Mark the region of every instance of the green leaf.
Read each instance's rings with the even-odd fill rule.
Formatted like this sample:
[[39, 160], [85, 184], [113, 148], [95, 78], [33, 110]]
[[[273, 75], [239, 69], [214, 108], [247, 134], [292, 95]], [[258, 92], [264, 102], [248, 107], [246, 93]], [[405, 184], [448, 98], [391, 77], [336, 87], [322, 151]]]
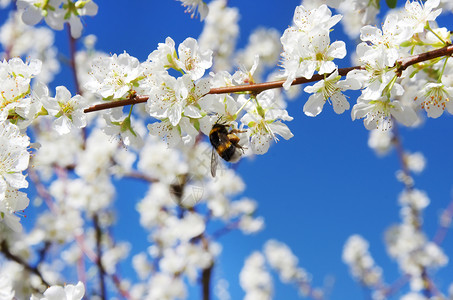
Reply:
[[387, 6], [390, 8], [395, 8], [397, 3], [397, 0], [386, 0]]

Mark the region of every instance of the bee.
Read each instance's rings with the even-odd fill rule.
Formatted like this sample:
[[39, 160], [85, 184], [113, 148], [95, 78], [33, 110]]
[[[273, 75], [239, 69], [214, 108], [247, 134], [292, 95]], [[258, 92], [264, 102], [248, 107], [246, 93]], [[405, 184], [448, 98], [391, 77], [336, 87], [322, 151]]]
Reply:
[[218, 161], [217, 153], [222, 159], [228, 162], [237, 162], [240, 158], [243, 152], [243, 147], [239, 145], [240, 138], [235, 133], [242, 133], [247, 132], [236, 129], [230, 129], [231, 125], [216, 122], [213, 126], [210, 132], [209, 137], [211, 143], [213, 147], [211, 157], [211, 174], [215, 178]]

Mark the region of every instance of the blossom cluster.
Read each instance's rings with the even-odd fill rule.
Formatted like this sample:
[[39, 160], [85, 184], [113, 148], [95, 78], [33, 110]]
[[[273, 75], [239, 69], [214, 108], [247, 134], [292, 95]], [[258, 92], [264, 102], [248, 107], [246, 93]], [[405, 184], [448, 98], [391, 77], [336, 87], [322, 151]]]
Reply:
[[[398, 202], [401, 207], [400, 211], [401, 223], [390, 226], [385, 233], [385, 241], [388, 253], [397, 263], [399, 268], [410, 284], [407, 292], [401, 299], [426, 299], [425, 294], [430, 292], [428, 273], [445, 266], [449, 260], [440, 245], [441, 240], [437, 238], [430, 240], [423, 227], [423, 211], [430, 203], [430, 199], [424, 191], [414, 188], [414, 181], [411, 175], [422, 172], [426, 164], [424, 156], [419, 152], [414, 153], [403, 153], [405, 170], [397, 171], [397, 178], [405, 185], [405, 189], [399, 194]], [[387, 299], [389, 291], [387, 282], [385, 282], [382, 269], [377, 265], [368, 250], [369, 244], [362, 236], [355, 234], [348, 238], [343, 248], [343, 261], [348, 265], [353, 276], [371, 291], [373, 299]], [[380, 155], [384, 154], [390, 150], [388, 131], [373, 130], [368, 144]]]
[[[208, 94], [211, 88], [238, 84], [254, 83], [253, 75], [259, 63], [258, 56], [250, 70], [240, 70], [232, 75], [226, 72], [211, 73], [209, 77], [201, 78], [212, 65], [212, 50], [202, 50], [195, 39], [187, 38], [177, 48], [172, 38], [168, 37], [165, 42], [159, 44], [157, 50], [150, 53], [147, 60], [142, 63], [127, 53], [94, 59], [90, 79], [84, 86], [88, 91], [97, 95], [106, 100], [131, 99], [136, 95], [147, 95], [146, 111], [150, 117], [159, 120], [148, 125], [149, 133], [165, 139], [170, 147], [193, 145], [200, 131], [208, 136], [214, 123], [218, 122], [232, 124], [240, 119], [241, 125], [237, 125], [246, 135], [246, 140], [241, 140], [241, 145], [252, 150], [256, 154], [267, 153], [271, 140], [277, 140], [276, 134], [288, 139], [293, 135], [282, 121], [289, 121], [293, 119], [286, 113], [284, 100], [276, 93], [268, 91], [255, 95], [240, 96]], [[130, 123], [130, 116], [121, 118], [121, 107], [106, 113], [107, 122], [121, 124], [120, 134], [124, 136], [137, 135]], [[182, 75], [178, 77], [172, 76], [170, 71], [179, 71]], [[114, 113], [118, 118], [113, 119]]]
[[82, 21], [79, 19], [83, 16], [96, 16], [98, 9], [98, 5], [91, 0], [78, 0], [74, 2], [70, 1], [56, 0], [47, 1], [39, 0], [20, 0], [16, 2], [18, 7], [22, 14], [22, 20], [29, 25], [36, 25], [43, 19], [53, 30], [62, 30], [65, 23], [68, 23], [70, 28], [72, 37], [75, 38], [80, 38], [83, 28]]
[[[439, 74], [424, 72], [419, 71], [424, 68], [429, 69], [434, 66], [428, 65], [417, 69], [412, 66], [400, 70], [400, 60], [409, 56], [451, 44], [450, 32], [445, 28], [437, 28], [436, 18], [441, 12], [438, 0], [430, 0], [423, 3], [407, 1], [404, 10], [389, 13], [386, 17], [381, 29], [371, 25], [363, 26], [360, 30], [361, 43], [356, 48], [356, 60], [362, 67], [348, 73], [345, 80], [340, 80], [337, 67], [332, 60], [336, 58], [342, 58], [346, 55], [345, 44], [341, 41], [330, 42], [329, 34], [333, 26], [340, 21], [341, 15], [333, 15], [326, 5], [311, 9], [301, 6], [297, 7], [294, 16], [294, 25], [285, 30], [281, 40], [283, 46], [282, 63], [286, 80], [283, 86], [288, 90], [296, 76], [311, 79], [315, 72], [325, 77], [315, 85], [305, 87], [305, 91], [312, 94], [304, 106], [304, 113], [309, 116], [316, 116], [322, 111], [324, 103], [329, 101], [333, 106], [335, 112], [340, 114], [349, 109], [350, 105], [343, 91], [361, 89], [361, 93], [351, 111], [352, 120], [364, 118], [364, 124], [367, 129], [379, 128], [383, 130], [390, 128], [395, 120], [406, 126], [413, 126], [419, 124], [418, 110], [426, 110], [428, 117], [437, 118], [446, 110], [453, 114], [453, 107], [450, 99], [452, 91], [448, 76], [451, 63], [445, 58], [443, 71]], [[443, 62], [439, 61], [437, 67]]]
[[[136, 254], [133, 259], [133, 266], [144, 282], [133, 286], [134, 296], [139, 299], [184, 298], [187, 294], [187, 286], [186, 277], [192, 283], [196, 282], [202, 270], [211, 269], [222, 249], [216, 239], [216, 232], [212, 233], [208, 225], [211, 222], [221, 222], [225, 228], [237, 228], [245, 234], [252, 234], [261, 230], [264, 225], [262, 217], [256, 217], [257, 202], [245, 197], [232, 201], [233, 198], [244, 190], [244, 183], [231, 169], [218, 173], [216, 178], [207, 176], [210, 162], [210, 146], [203, 142], [195, 144], [191, 150], [181, 153], [175, 149], [168, 149], [166, 143], [150, 135], [146, 142], [138, 162], [138, 169], [155, 182], [150, 187], [145, 197], [137, 204], [136, 208], [140, 215], [140, 224], [148, 232], [152, 245], [147, 251]], [[208, 211], [203, 213], [204, 208]]]
[[276, 271], [283, 283], [290, 283], [294, 284], [302, 295], [312, 297], [315, 299], [321, 299], [324, 293], [319, 289], [313, 288], [311, 282], [311, 275], [302, 268], [298, 266], [298, 259], [289, 247], [285, 244], [275, 240], [268, 240], [264, 246], [263, 252], [257, 251], [253, 252], [245, 261], [243, 268], [240, 274], [240, 282], [242, 287], [246, 293], [245, 299], [272, 299], [273, 289], [273, 281], [270, 273], [270, 269]]
[[343, 255], [343, 262], [349, 265], [352, 275], [360, 281], [364, 286], [371, 287], [378, 286], [381, 282], [382, 271], [380, 267], [376, 266], [375, 263], [368, 250], [369, 246], [367, 241], [359, 235], [353, 235], [349, 237], [344, 246]]
[[[407, 126], [412, 126], [418, 122], [418, 117], [416, 113], [419, 109], [425, 109], [430, 117], [439, 117], [445, 108], [451, 113], [451, 108], [447, 105], [450, 92], [449, 88], [440, 83], [443, 77], [442, 73], [434, 78], [429, 78], [426, 73], [418, 71], [411, 66], [402, 72], [398, 67], [398, 60], [420, 51], [426, 51], [436, 44], [441, 46], [451, 43], [449, 34], [445, 34], [445, 28], [431, 28], [436, 18], [442, 10], [437, 8], [439, 0], [430, 0], [423, 4], [416, 2], [407, 2], [404, 10], [389, 14], [386, 18], [381, 29], [369, 25], [362, 27], [360, 37], [363, 42], [357, 46], [357, 59], [366, 69], [353, 72], [353, 77], [363, 83], [362, 92], [352, 110], [351, 114], [353, 119], [363, 118], [366, 129], [379, 128], [384, 129], [392, 126], [392, 122], [395, 120]], [[411, 101], [406, 100], [409, 95], [408, 91], [417, 91]], [[421, 43], [417, 44], [416, 39], [421, 39]], [[421, 44], [420, 48], [415, 46]]]

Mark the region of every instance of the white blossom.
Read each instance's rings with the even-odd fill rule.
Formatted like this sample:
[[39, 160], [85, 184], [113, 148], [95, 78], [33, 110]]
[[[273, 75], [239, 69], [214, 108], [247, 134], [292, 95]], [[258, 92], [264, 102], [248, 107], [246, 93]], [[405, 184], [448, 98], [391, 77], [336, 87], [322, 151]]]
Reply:
[[352, 275], [363, 283], [368, 286], [374, 286], [381, 282], [382, 270], [377, 266], [375, 264], [373, 259], [369, 253], [368, 249], [369, 247], [368, 242], [359, 235], [353, 235], [348, 238], [345, 244], [342, 257], [343, 258], [343, 262], [349, 265]]
[[29, 62], [25, 63], [19, 58], [13, 58], [7, 61], [3, 60], [0, 64], [0, 122], [4, 121], [8, 118], [8, 114], [18, 106], [20, 106], [25, 96], [30, 93], [30, 83], [31, 79], [41, 72], [42, 62], [37, 59], [31, 59]]
[[291, 121], [293, 118], [289, 116], [286, 110], [281, 108], [276, 101], [273, 91], [268, 90], [259, 94], [256, 98], [257, 104], [252, 103], [248, 109], [247, 107], [247, 112], [241, 119], [242, 123], [248, 126], [247, 134], [252, 151], [256, 154], [263, 154], [267, 152], [270, 146], [270, 142], [274, 140], [278, 141], [277, 134], [287, 140], [293, 136], [293, 135], [287, 126], [280, 121]]
[[12, 282], [11, 278], [7, 275], [5, 274], [1, 274], [0, 277], [0, 299], [3, 300], [13, 300], [15, 295], [15, 291], [13, 289]]
[[392, 146], [393, 135], [392, 131], [386, 130], [385, 131], [376, 129], [369, 130], [368, 146], [374, 150], [378, 155], [385, 155], [391, 150]]
[[128, 255], [131, 247], [129, 243], [123, 242], [115, 245], [107, 249], [102, 255], [102, 264], [104, 267], [106, 273], [110, 275], [114, 274], [117, 266], [120, 261], [125, 259]]
[[282, 282], [288, 283], [293, 281], [298, 283], [305, 282], [309, 284], [309, 276], [304, 269], [298, 267], [298, 259], [287, 245], [284, 244], [275, 240], [270, 240], [265, 243], [264, 249], [264, 253], [268, 262], [271, 267], [277, 271], [279, 275]]
[[115, 54], [110, 57], [100, 57], [93, 60], [91, 75], [91, 81], [87, 82], [84, 86], [90, 92], [98, 94], [103, 98], [111, 98], [116, 99], [126, 97], [128, 92], [132, 91], [135, 83], [142, 74], [142, 69], [138, 59], [129, 55], [129, 54], [125, 52], [119, 55]]
[[186, 7], [186, 11], [187, 13], [191, 13], [191, 18], [196, 17], [199, 13], [200, 17], [200, 21], [204, 20], [208, 14], [209, 10], [208, 5], [202, 0], [177, 0], [181, 2], [183, 6]]
[[316, 116], [321, 112], [324, 105], [328, 99], [332, 105], [334, 110], [337, 114], [341, 114], [350, 107], [349, 103], [341, 91], [358, 89], [362, 86], [356, 79], [348, 77], [344, 80], [340, 81], [340, 77], [337, 69], [333, 73], [323, 80], [316, 83], [312, 86], [308, 86], [304, 88], [304, 92], [313, 93], [305, 104], [303, 109], [305, 114], [309, 116]]
[[79, 0], [75, 2], [69, 1], [66, 3], [61, 0], [52, 0], [48, 1], [44, 0], [19, 0], [17, 5], [20, 11], [22, 11], [22, 18], [24, 22], [29, 25], [35, 25], [41, 21], [43, 17], [48, 25], [53, 29], [58, 30], [63, 30], [65, 22], [69, 23], [71, 30], [71, 36], [74, 38], [80, 38], [83, 27], [79, 17], [84, 16], [84, 15], [93, 16], [97, 14], [98, 8], [96, 4], [92, 0], [84, 1]]
[[190, 75], [192, 80], [196, 80], [201, 78], [204, 74], [205, 70], [210, 68], [212, 64], [212, 50], [206, 50], [202, 51], [200, 50], [196, 40], [192, 38], [187, 38], [178, 46], [178, 50], [179, 60], [176, 61], [177, 65], [185, 72]]
[[49, 287], [44, 293], [44, 298], [39, 298], [33, 295], [29, 300], [80, 300], [84, 297], [85, 293], [85, 288], [82, 282], [78, 281], [77, 285], [73, 285], [69, 284], [64, 286], [64, 287], [56, 285]]
[[311, 37], [305, 34], [301, 34], [295, 37], [290, 35], [285, 36], [285, 33], [281, 38], [284, 50], [283, 57], [283, 65], [287, 79], [283, 86], [286, 90], [290, 87], [294, 79], [299, 76], [311, 79], [316, 70], [320, 74], [329, 74], [334, 71], [337, 67], [332, 60], [335, 58], [343, 58], [347, 55], [344, 41], [336, 41], [330, 44], [330, 38], [327, 31]]
[[70, 132], [72, 128], [80, 128], [85, 127], [87, 123], [85, 114], [83, 110], [87, 107], [86, 100], [80, 95], [71, 96], [71, 94], [67, 88], [63, 86], [58, 86], [56, 89], [56, 93], [55, 98], [42, 98], [41, 100], [45, 108], [49, 114], [57, 118], [54, 122], [54, 127], [59, 134], [66, 134]]
[[265, 67], [273, 67], [277, 62], [282, 49], [280, 41], [280, 33], [276, 30], [272, 28], [268, 29], [264, 28], [258, 28], [250, 34], [248, 43], [245, 49], [237, 51], [236, 59], [240, 66], [244, 66], [245, 69], [251, 69], [255, 61], [256, 55], [259, 55], [260, 63], [254, 73], [254, 77], [258, 80], [262, 79], [263, 72]]
[[357, 38], [360, 33], [360, 29], [364, 26], [370, 24], [376, 24], [377, 22], [376, 17], [380, 10], [379, 3], [375, 1], [361, 0], [347, 0], [341, 2], [337, 10], [343, 15], [342, 21], [342, 25], [344, 26], [344, 32], [351, 38]]
[[11, 188], [12, 187], [7, 187], [4, 197], [0, 201], [0, 216], [2, 221], [10, 228], [15, 232], [19, 232], [22, 230], [22, 226], [20, 223], [20, 218], [14, 213], [24, 210], [29, 204], [29, 200], [26, 193], [21, 192]]
[[430, 82], [425, 85], [420, 91], [415, 99], [416, 103], [420, 105], [422, 109], [426, 110], [428, 117], [437, 118], [442, 115], [445, 108], [451, 114], [453, 114], [453, 103], [450, 98], [453, 93], [453, 87], [447, 86], [442, 83], [436, 83]]
[[246, 260], [242, 269], [239, 276], [240, 278], [240, 283], [241, 287], [245, 290], [246, 294], [244, 299], [249, 300], [259, 299], [264, 300], [272, 298], [273, 288], [272, 278], [271, 277], [265, 266], [265, 258], [261, 253], [256, 251], [249, 256]]
[[352, 120], [364, 118], [364, 125], [368, 130], [375, 129], [386, 130], [392, 127], [393, 118], [394, 119], [406, 126], [412, 126], [418, 119], [414, 110], [410, 107], [402, 105], [398, 100], [392, 101], [385, 97], [375, 100], [367, 100], [360, 97], [351, 112]]
[[240, 216], [238, 227], [243, 233], [248, 234], [252, 234], [256, 233], [260, 231], [264, 228], [264, 221], [263, 217], [257, 217], [255, 218], [249, 215], [245, 215], [241, 217]]
[[407, 0], [404, 8], [403, 15], [402, 19], [405, 25], [412, 29], [413, 33], [418, 33], [423, 32], [427, 22], [433, 22], [441, 13], [443, 9], [434, 9], [439, 6], [440, 0], [428, 0], [425, 2], [411, 1]]
[[28, 168], [30, 155], [26, 148], [29, 146], [29, 138], [21, 134], [16, 126], [8, 122], [0, 123], [0, 195], [4, 195], [9, 186], [16, 189], [27, 188], [28, 184], [25, 176], [21, 173]]
[[421, 152], [417, 152], [413, 153], [406, 153], [404, 157], [408, 168], [413, 172], [416, 173], [421, 173], [424, 169], [426, 165], [426, 161], [425, 158]]
[[187, 293], [186, 287], [181, 277], [176, 277], [173, 275], [162, 273], [157, 273], [152, 276], [148, 286], [147, 294], [144, 300], [162, 300], [183, 299], [186, 297]]
[[213, 52], [214, 71], [229, 71], [231, 67], [230, 62], [231, 56], [235, 49], [236, 41], [239, 34], [239, 28], [238, 24], [239, 20], [239, 12], [237, 8], [228, 7], [226, 0], [214, 0], [209, 2], [209, 13], [204, 22], [203, 30], [198, 39], [200, 48], [203, 49], [211, 49]]

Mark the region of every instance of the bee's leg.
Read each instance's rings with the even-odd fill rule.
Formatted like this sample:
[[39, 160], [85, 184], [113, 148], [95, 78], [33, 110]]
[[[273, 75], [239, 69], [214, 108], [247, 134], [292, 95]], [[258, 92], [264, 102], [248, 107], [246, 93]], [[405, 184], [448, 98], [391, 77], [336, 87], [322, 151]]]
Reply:
[[233, 133], [229, 133], [227, 136], [230, 142], [236, 147], [240, 149], [244, 152], [244, 148], [247, 149], [244, 147], [240, 145], [239, 146], [240, 138]]
[[233, 129], [229, 132], [233, 134], [238, 133], [245, 133], [248, 131], [246, 130]]

